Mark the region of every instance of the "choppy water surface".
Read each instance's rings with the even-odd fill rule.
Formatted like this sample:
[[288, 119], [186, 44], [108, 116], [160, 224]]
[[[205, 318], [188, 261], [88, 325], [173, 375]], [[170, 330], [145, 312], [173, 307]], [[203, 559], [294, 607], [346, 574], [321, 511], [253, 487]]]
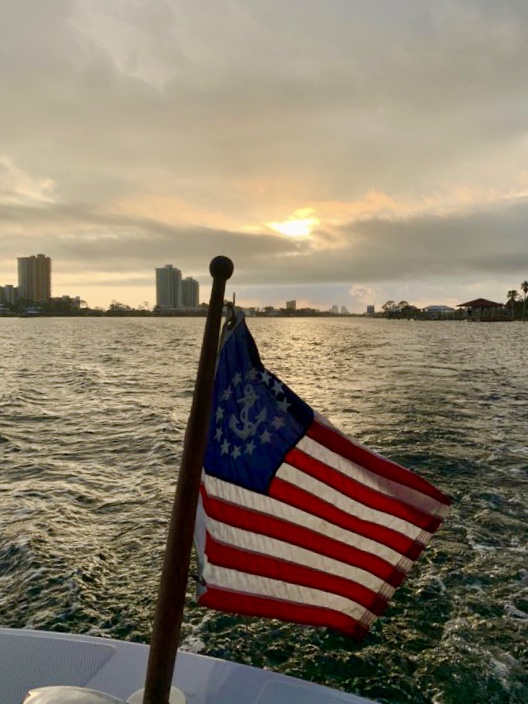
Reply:
[[[455, 502], [449, 517], [371, 634], [360, 645], [330, 631], [207, 612], [193, 605], [190, 584], [185, 620], [185, 647], [206, 654], [273, 669], [394, 704], [520, 703], [528, 702], [528, 376], [525, 359], [528, 342], [528, 323], [481, 324], [343, 319], [249, 319], [265, 365], [345, 431], [394, 460], [416, 470], [452, 496]], [[0, 319], [0, 624], [113, 637], [148, 642], [162, 553], [203, 329], [203, 319]]]

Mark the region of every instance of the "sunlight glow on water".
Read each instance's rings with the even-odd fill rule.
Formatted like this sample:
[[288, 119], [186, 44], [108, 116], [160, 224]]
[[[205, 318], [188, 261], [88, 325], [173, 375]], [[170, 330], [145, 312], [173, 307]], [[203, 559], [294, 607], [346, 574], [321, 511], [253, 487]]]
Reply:
[[[522, 703], [528, 701], [528, 490], [528, 375], [524, 364], [528, 326], [518, 323], [481, 325], [453, 322], [416, 322], [357, 319], [249, 319], [265, 365], [319, 411], [362, 442], [418, 472], [454, 497], [452, 512], [373, 631], [360, 646], [330, 631], [203, 611], [188, 600], [183, 646], [208, 654], [272, 669], [395, 704]], [[30, 627], [148, 641], [161, 559], [203, 330], [203, 319], [1, 319], [0, 447], [1, 459], [0, 623], [4, 626]]]

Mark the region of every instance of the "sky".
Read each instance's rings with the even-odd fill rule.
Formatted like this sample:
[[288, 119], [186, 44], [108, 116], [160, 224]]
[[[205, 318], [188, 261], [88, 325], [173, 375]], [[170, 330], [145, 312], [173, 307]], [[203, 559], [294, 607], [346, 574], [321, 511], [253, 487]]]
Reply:
[[0, 285], [17, 284], [17, 257], [43, 253], [52, 258], [53, 295], [78, 295], [91, 306], [107, 306], [113, 299], [134, 306], [155, 303], [155, 268], [170, 263], [200, 282], [201, 300], [209, 299], [209, 261], [218, 254], [230, 256], [236, 268], [227, 290], [241, 305], [284, 306], [286, 300], [327, 310], [334, 303], [356, 313], [393, 299], [419, 305], [460, 303], [480, 296], [501, 302], [528, 277], [528, 2], [522, 0], [94, 0], [0, 0]]

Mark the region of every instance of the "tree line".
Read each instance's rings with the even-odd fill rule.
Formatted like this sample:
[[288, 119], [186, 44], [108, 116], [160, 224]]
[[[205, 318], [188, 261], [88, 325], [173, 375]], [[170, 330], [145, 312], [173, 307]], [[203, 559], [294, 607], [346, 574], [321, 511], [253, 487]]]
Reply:
[[[520, 290], [512, 289], [508, 290], [504, 307], [508, 311], [507, 315], [509, 319], [516, 320], [527, 320], [527, 314], [528, 286], [528, 281], [526, 280], [520, 284]], [[424, 317], [427, 312], [414, 306], [403, 300], [397, 303], [391, 299], [381, 306], [384, 317], [413, 317], [420, 318]], [[436, 317], [457, 319], [465, 317], [465, 313], [461, 310], [455, 311], [431, 312], [428, 317]]]

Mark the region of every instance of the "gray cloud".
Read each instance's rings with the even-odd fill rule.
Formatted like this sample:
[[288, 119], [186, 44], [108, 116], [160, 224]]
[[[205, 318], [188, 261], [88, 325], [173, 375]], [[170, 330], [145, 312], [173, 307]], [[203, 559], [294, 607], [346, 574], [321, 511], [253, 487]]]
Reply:
[[[528, 202], [515, 202], [499, 209], [442, 216], [419, 216], [397, 220], [373, 219], [340, 227], [339, 247], [315, 249], [312, 240], [286, 238], [264, 233], [254, 234], [194, 227], [186, 228], [171, 227], [148, 219], [100, 215], [79, 207], [48, 206], [45, 211], [19, 207], [5, 208], [0, 215], [0, 225], [6, 221], [33, 225], [45, 222], [50, 230], [60, 222], [61, 228], [82, 219], [85, 229], [75, 234], [50, 234], [45, 237], [23, 234], [11, 239], [4, 251], [4, 257], [16, 257], [18, 252], [44, 249], [68, 271], [93, 270], [104, 272], [150, 271], [170, 260], [189, 272], [207, 271], [207, 260], [219, 253], [232, 257], [237, 266], [237, 280], [244, 285], [320, 283], [340, 283], [421, 279], [427, 275], [472, 277], [500, 273], [515, 275], [528, 269], [528, 251], [525, 246], [528, 227]], [[318, 232], [318, 241], [336, 241], [335, 234]]]

